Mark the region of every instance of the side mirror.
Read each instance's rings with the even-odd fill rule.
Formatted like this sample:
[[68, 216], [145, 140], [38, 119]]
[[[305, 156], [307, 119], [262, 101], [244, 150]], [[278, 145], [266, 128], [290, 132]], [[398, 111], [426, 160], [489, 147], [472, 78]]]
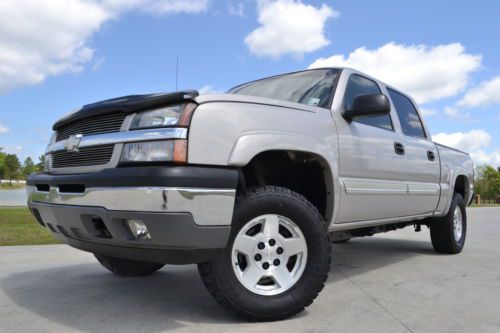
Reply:
[[381, 94], [366, 94], [355, 96], [352, 107], [343, 111], [342, 114], [345, 119], [350, 120], [355, 116], [368, 115], [384, 115], [390, 113], [390, 104], [388, 99], [385, 95], [380, 93]]

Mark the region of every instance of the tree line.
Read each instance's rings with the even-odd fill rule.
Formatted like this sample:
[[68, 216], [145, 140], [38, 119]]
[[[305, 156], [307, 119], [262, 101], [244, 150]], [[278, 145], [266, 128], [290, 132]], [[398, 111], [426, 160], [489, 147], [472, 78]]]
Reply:
[[0, 179], [5, 179], [9, 180], [9, 185], [12, 185], [12, 180], [25, 180], [31, 173], [43, 171], [44, 167], [44, 157], [43, 155], [38, 158], [38, 163], [35, 163], [30, 156], [26, 158], [22, 164], [17, 155], [13, 154], [4, 153], [0, 146]]
[[475, 194], [479, 195], [483, 198], [488, 199], [495, 199], [500, 196], [500, 168], [495, 168], [489, 165], [483, 165], [475, 167], [475, 187], [474, 185]]

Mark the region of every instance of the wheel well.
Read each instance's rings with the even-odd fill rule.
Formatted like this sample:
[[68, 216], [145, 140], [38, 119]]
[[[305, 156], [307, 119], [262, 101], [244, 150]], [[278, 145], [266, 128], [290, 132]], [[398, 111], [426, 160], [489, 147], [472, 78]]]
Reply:
[[455, 183], [454, 189], [454, 193], [458, 193], [461, 194], [464, 199], [466, 199], [467, 189], [468, 191], [467, 181], [466, 177], [463, 175], [459, 175], [456, 180]]
[[321, 157], [315, 154], [303, 152], [293, 151], [274, 150], [263, 152], [257, 155], [246, 165], [240, 168], [240, 174], [238, 187], [237, 191], [241, 191], [251, 187], [269, 185], [285, 187], [298, 193], [304, 196], [315, 206], [326, 221], [329, 221], [332, 215], [333, 207], [333, 197], [332, 180], [327, 162]]

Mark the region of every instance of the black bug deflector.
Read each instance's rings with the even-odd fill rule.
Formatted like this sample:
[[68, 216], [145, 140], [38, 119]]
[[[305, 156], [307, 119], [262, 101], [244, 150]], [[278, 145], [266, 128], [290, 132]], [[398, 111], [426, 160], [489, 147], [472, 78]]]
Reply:
[[63, 126], [80, 119], [115, 112], [131, 113], [164, 105], [180, 103], [187, 101], [194, 102], [194, 98], [199, 95], [197, 91], [190, 90], [171, 93], [147, 94], [141, 95], [132, 95], [115, 98], [86, 105], [74, 112], [73, 112], [59, 120], [54, 124], [53, 129], [56, 130]]

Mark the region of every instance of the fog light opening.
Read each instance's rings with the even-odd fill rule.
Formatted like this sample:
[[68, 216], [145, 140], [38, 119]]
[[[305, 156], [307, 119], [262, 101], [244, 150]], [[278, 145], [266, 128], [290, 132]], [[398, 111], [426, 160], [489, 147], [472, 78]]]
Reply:
[[135, 239], [144, 240], [149, 240], [152, 238], [151, 237], [147, 228], [147, 227], [143, 221], [139, 220], [125, 220], [125, 223]]

